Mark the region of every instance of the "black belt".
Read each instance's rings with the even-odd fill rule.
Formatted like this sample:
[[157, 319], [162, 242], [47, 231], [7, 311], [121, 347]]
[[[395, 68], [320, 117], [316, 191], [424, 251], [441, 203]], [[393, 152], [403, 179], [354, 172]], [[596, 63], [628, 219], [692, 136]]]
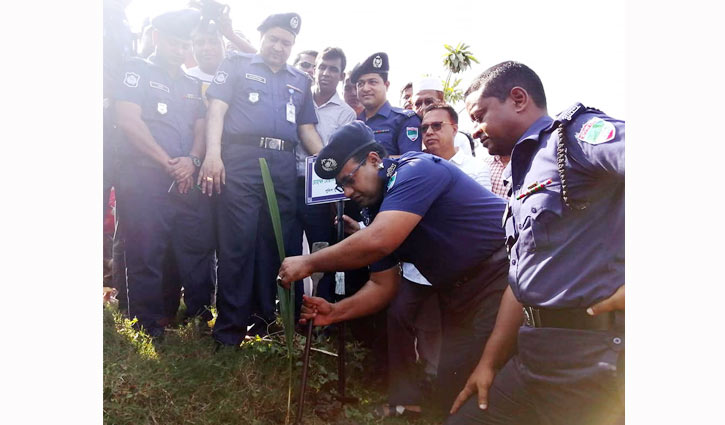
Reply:
[[294, 152], [294, 150], [296, 143], [277, 138], [254, 136], [240, 135], [224, 134], [223, 139], [224, 143], [238, 144], [257, 147], [266, 149], [290, 152]]
[[525, 318], [524, 322], [526, 326], [536, 328], [560, 328], [590, 330], [609, 330], [615, 328], [615, 312], [604, 313], [594, 316], [589, 315], [585, 309], [545, 309], [529, 306], [523, 306], [523, 309]]

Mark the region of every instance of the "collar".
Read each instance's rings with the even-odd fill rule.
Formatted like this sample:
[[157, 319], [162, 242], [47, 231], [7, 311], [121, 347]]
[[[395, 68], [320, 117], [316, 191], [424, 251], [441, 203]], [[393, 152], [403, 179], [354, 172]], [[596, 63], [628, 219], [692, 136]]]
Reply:
[[342, 101], [339, 96], [337, 92], [335, 92], [331, 98], [326, 102], [323, 104], [318, 106], [314, 101], [314, 95], [313, 98], [313, 102], [316, 108], [320, 108], [324, 107], [329, 104], [335, 104], [339, 106], [342, 105]]
[[[379, 115], [380, 115], [386, 118], [388, 118], [392, 111], [392, 108], [389, 102], [389, 101], [386, 100], [382, 107], [377, 111], [377, 113], [370, 118], [371, 120], [374, 116]], [[365, 116], [365, 110], [364, 110], [359, 114], [358, 119], [364, 121], [362, 122], [366, 122]]]
[[538, 141], [540, 133], [544, 130], [549, 128], [553, 123], [553, 119], [546, 114], [535, 121], [524, 133], [519, 139], [516, 143], [516, 146], [526, 140]]
[[[255, 53], [252, 57], [250, 61], [250, 64], [262, 64], [267, 67], [270, 71], [274, 73], [271, 69], [266, 63], [263, 58], [259, 53]], [[295, 72], [293, 67], [288, 64], [285, 64], [281, 69], [280, 67], [280, 71], [284, 69], [285, 70], [289, 73], [295, 76]]]
[[467, 158], [465, 157], [470, 156], [470, 155], [459, 149], [456, 153], [456, 154], [448, 161], [458, 165], [462, 165]]
[[175, 77], [170, 73], [163, 66], [163, 60], [154, 53], [153, 53], [146, 59], [151, 63], [162, 71], [170, 78], [177, 78], [181, 75], [186, 75], [184, 67], [180, 66], [176, 76]]

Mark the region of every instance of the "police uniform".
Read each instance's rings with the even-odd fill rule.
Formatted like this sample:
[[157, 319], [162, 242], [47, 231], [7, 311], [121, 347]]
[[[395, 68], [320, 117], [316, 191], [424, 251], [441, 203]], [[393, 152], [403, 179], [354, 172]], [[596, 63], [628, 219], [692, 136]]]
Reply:
[[[378, 213], [385, 211], [405, 211], [421, 216], [421, 220], [394, 253], [371, 265], [371, 272], [387, 270], [401, 262], [412, 262], [430, 283], [439, 296], [442, 326], [442, 349], [438, 373], [438, 402], [445, 408], [449, 408], [454, 398], [479, 360], [485, 343], [493, 328], [501, 297], [505, 288], [508, 265], [504, 245], [504, 234], [500, 221], [505, 208], [505, 201], [488, 191], [454, 165], [434, 155], [418, 152], [409, 152], [396, 159], [384, 159], [380, 172], [384, 182], [383, 197], [378, 205], [367, 208], [364, 213], [368, 225]], [[371, 129], [361, 130], [354, 127], [365, 127], [360, 121], [353, 121], [334, 135], [330, 143], [318, 156], [316, 171], [322, 178], [334, 177], [352, 155], [348, 153], [360, 145], [359, 138], [373, 139]]]
[[[128, 143], [123, 148], [118, 188], [118, 209], [124, 225], [127, 294], [129, 317], [137, 316], [140, 323], [153, 337], [163, 334], [163, 326], [176, 311], [169, 311], [168, 305], [178, 305], [178, 288], [165, 288], [165, 271], [170, 261], [175, 261], [180, 283], [185, 288], [184, 295], [188, 315], [202, 314], [207, 320], [212, 318], [208, 310], [213, 292], [213, 282], [210, 272], [214, 242], [210, 202], [198, 189], [191, 189], [186, 195], [179, 194], [174, 179], [154, 161]], [[195, 121], [204, 118], [205, 112], [199, 80], [188, 76], [179, 68], [177, 75], [172, 76], [158, 64], [161, 59], [153, 55], [149, 59], [133, 58], [126, 63], [115, 94], [117, 100], [133, 103], [141, 107], [141, 117], [157, 144], [172, 158], [188, 156], [193, 146]], [[186, 9], [160, 15], [151, 22], [158, 30], [179, 38], [188, 39], [200, 18], [198, 11]]]
[[[394, 156], [401, 155], [406, 152], [422, 150], [422, 135], [419, 134], [420, 118], [411, 110], [394, 107], [386, 100], [382, 107], [377, 111], [375, 115], [366, 120], [365, 109], [358, 116], [358, 120], [362, 121], [372, 129], [375, 136], [375, 140], [384, 146], [388, 154]], [[372, 55], [362, 62], [354, 67], [351, 73], [351, 80], [355, 85], [362, 75], [372, 73], [387, 74], [389, 70], [389, 62], [387, 54], [383, 52], [379, 52]]]
[[624, 283], [624, 155], [625, 123], [577, 103], [554, 120], [547, 116], [540, 118], [527, 130], [514, 147], [509, 165], [504, 172], [510, 182], [511, 194], [505, 219], [507, 244], [510, 248], [509, 279], [514, 295], [525, 307], [525, 325], [519, 329], [518, 352], [497, 375], [489, 392], [488, 411], [479, 410], [474, 395], [447, 424], [495, 423], [528, 424], [605, 424], [623, 422], [623, 400], [619, 388], [624, 350], [624, 331], [623, 310], [589, 317], [584, 310], [610, 296]]
[[[309, 80], [306, 74], [285, 64], [276, 74], [269, 68], [259, 54], [240, 54], [224, 59], [206, 93], [209, 100], [218, 99], [229, 105], [224, 121], [221, 156], [225, 167], [226, 181], [218, 202], [218, 224], [219, 244], [217, 314], [213, 335], [220, 344], [237, 345], [244, 339], [251, 314], [256, 313], [266, 322], [273, 322], [275, 318], [276, 273], [280, 263], [261, 175], [259, 158], [265, 158], [271, 172], [282, 223], [285, 247], [291, 247], [294, 240], [293, 227], [295, 216], [296, 174], [295, 147], [299, 142], [298, 125], [317, 123]], [[269, 16], [258, 29], [263, 33], [269, 28], [280, 27], [296, 35], [301, 25], [299, 14], [290, 13]]]

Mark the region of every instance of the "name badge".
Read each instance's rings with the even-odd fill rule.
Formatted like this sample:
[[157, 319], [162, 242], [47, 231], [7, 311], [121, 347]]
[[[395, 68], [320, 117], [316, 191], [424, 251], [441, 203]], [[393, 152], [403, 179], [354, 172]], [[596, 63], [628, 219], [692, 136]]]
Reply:
[[286, 120], [295, 125], [296, 121], [295, 105], [291, 103], [287, 103], [286, 108]]

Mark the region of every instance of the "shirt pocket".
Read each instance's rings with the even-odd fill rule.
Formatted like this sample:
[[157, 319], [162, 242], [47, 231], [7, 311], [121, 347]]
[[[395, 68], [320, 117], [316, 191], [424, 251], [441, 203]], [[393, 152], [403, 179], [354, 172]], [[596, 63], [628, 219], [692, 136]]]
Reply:
[[259, 125], [273, 118], [271, 115], [273, 109], [271, 106], [271, 94], [266, 86], [259, 84], [250, 85], [248, 83], [241, 92], [242, 97], [241, 102], [244, 113], [248, 118], [250, 122]]
[[527, 252], [535, 252], [538, 250], [544, 250], [555, 244], [558, 240], [557, 233], [553, 231], [557, 223], [562, 219], [563, 207], [561, 197], [558, 186], [548, 186], [539, 192], [530, 195], [524, 199], [521, 208], [525, 215], [523, 222], [519, 224], [519, 240], [522, 248]]
[[164, 90], [157, 88], [150, 88], [147, 93], [146, 100], [143, 110], [143, 116], [145, 121], [170, 121], [172, 116], [180, 111], [175, 110], [176, 106], [170, 93]]

